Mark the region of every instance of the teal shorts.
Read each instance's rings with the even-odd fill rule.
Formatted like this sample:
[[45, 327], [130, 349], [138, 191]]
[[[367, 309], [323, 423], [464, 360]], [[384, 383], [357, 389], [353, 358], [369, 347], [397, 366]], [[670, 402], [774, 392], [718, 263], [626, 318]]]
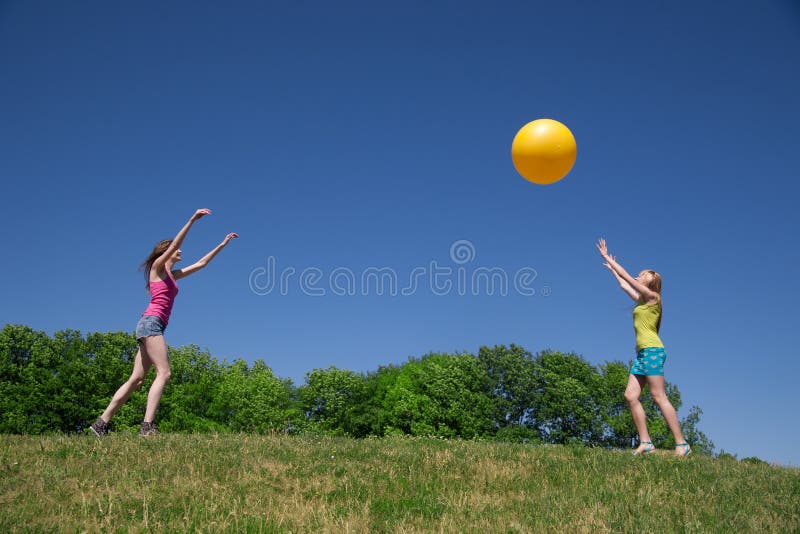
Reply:
[[651, 376], [664, 376], [664, 365], [666, 358], [666, 354], [664, 348], [660, 347], [647, 347], [638, 351], [636, 359], [630, 369], [630, 374], [634, 375]]

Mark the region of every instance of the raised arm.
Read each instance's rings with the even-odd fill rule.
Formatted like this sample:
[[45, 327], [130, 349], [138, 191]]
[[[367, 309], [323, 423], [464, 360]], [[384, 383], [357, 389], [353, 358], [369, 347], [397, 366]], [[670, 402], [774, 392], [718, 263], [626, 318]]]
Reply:
[[638, 301], [640, 297], [639, 293], [637, 292], [614, 270], [608, 262], [604, 262], [604, 266], [608, 268], [615, 277], [623, 291], [630, 296], [633, 300]]
[[[597, 244], [598, 250], [605, 261], [605, 265], [610, 269], [620, 283], [621, 287], [634, 299], [638, 301], [643, 297], [648, 302], [659, 299], [659, 295], [630, 275], [616, 260], [608, 251], [605, 240], [601, 238]], [[627, 290], [623, 283], [627, 284]]]
[[203, 268], [228, 244], [231, 239], [238, 238], [238, 234], [234, 233], [229, 233], [222, 242], [195, 263], [184, 268], [172, 271], [172, 275], [176, 280], [187, 276]]
[[198, 209], [181, 229], [172, 241], [168, 248], [153, 263], [151, 269], [155, 269], [157, 273], [162, 270], [167, 259], [171, 257], [174, 252], [179, 249], [183, 241], [189, 230], [195, 221], [212, 212], [208, 209]]

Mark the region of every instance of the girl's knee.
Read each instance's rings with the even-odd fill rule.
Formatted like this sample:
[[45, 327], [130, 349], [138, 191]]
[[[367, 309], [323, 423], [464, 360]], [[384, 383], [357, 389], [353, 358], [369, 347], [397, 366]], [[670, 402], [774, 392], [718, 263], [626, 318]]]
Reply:
[[640, 396], [640, 392], [639, 391], [631, 390], [626, 390], [624, 394], [625, 401], [629, 403], [633, 403], [638, 402]]
[[651, 394], [654, 402], [660, 408], [664, 407], [671, 406], [671, 404], [666, 394]]

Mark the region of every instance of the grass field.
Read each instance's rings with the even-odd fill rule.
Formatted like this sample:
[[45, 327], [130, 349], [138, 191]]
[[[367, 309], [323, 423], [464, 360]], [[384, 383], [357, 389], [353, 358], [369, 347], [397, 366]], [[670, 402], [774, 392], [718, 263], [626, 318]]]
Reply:
[[0, 436], [0, 532], [160, 531], [301, 532], [537, 532], [563, 530], [570, 532], [800, 532], [800, 470], [698, 456], [678, 460], [666, 452], [632, 458], [627, 451], [609, 451], [581, 447], [539, 446], [413, 438], [353, 439], [287, 436], [228, 435], [164, 435], [148, 438], [120, 432], [102, 439], [86, 436]]

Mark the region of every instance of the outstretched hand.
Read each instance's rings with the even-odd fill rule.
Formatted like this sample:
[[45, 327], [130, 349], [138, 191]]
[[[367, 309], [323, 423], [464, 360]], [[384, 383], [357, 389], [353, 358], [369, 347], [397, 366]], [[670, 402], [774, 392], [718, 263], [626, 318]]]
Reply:
[[237, 233], [233, 232], [228, 234], [227, 234], [223, 241], [223, 245], [225, 245], [232, 239], [238, 238], [239, 237]]
[[197, 209], [195, 213], [192, 218], [193, 220], [197, 220], [203, 217], [203, 216], [211, 214], [211, 210], [206, 208], [202, 208], [204, 209]]
[[603, 258], [607, 261], [612, 258], [609, 253], [605, 240], [601, 237], [596, 245], [598, 250]]

